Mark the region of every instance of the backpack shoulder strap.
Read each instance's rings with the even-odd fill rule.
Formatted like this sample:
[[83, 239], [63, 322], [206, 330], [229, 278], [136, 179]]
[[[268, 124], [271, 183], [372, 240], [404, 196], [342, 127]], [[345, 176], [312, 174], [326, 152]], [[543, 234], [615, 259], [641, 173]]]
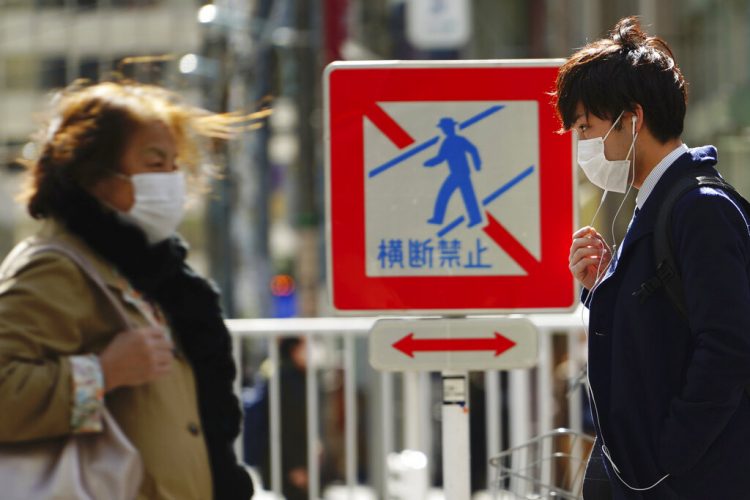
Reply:
[[[674, 306], [683, 318], [687, 319], [687, 308], [682, 281], [676, 261], [671, 236], [671, 226], [672, 214], [675, 203], [690, 190], [700, 187], [712, 187], [723, 190], [741, 205], [746, 217], [750, 214], [750, 204], [737, 192], [733, 186], [717, 175], [707, 175], [701, 176], [689, 175], [681, 178], [671, 187], [659, 209], [654, 230], [654, 254], [656, 266], [656, 279], [664, 287], [668, 297]], [[652, 289], [658, 288], [658, 284], [650, 280]]]
[[[715, 175], [701, 176], [690, 175], [682, 178], [676, 184], [672, 186], [659, 210], [655, 227], [654, 238], [654, 254], [657, 267], [655, 276], [640, 286], [643, 290], [648, 283], [656, 280], [664, 286], [668, 297], [683, 319], [687, 322], [688, 318], [683, 286], [674, 255], [671, 238], [671, 220], [674, 204], [685, 193], [697, 187], [714, 187], [725, 191], [736, 202], [741, 206], [746, 222], [750, 221], [750, 202], [737, 192], [735, 188], [720, 177]], [[750, 398], [750, 385], [746, 385], [745, 392]]]

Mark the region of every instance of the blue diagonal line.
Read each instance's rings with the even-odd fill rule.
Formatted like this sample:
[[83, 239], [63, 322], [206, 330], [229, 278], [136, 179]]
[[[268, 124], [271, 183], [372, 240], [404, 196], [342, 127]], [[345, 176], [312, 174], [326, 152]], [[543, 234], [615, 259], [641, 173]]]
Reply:
[[465, 219], [464, 216], [460, 216], [455, 220], [442, 229], [437, 233], [437, 236], [441, 238], [446, 234], [462, 223]]
[[436, 136], [418, 145], [406, 152], [370, 171], [368, 175], [371, 178], [391, 168], [401, 162], [413, 156], [427, 148], [435, 144], [439, 141], [439, 137]]
[[485, 207], [487, 205], [513, 187], [526, 177], [530, 175], [534, 170], [534, 166], [532, 165], [519, 174], [497, 190], [483, 199], [482, 203]]
[[459, 124], [459, 129], [462, 130], [487, 117], [491, 115], [504, 108], [506, 106], [500, 105], [496, 105], [474, 116]]
[[[375, 168], [368, 173], [368, 177], [372, 178], [389, 169], [406, 160], [437, 143], [440, 137], [436, 136], [414, 147], [406, 152], [383, 164]], [[504, 105], [495, 105], [483, 111], [459, 124], [459, 129], [462, 130], [491, 115], [504, 108]]]

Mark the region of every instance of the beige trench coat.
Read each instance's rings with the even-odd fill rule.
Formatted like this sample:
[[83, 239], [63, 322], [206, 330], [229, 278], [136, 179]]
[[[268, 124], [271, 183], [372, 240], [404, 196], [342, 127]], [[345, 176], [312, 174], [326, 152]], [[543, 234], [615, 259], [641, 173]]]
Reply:
[[[44, 439], [71, 433], [72, 379], [68, 356], [100, 352], [120, 329], [118, 317], [105, 297], [71, 260], [57, 252], [44, 252], [25, 259], [15, 277], [0, 283], [0, 443]], [[201, 431], [193, 371], [186, 359], [178, 354], [170, 374], [156, 381], [141, 386], [116, 389], [105, 396], [106, 405], [142, 456], [146, 473], [138, 500], [208, 500], [212, 498], [211, 476], [205, 442]], [[96, 255], [81, 241], [55, 222], [48, 220], [34, 240], [41, 243], [54, 239], [73, 247], [93, 264], [128, 313], [135, 324], [147, 326], [149, 321], [133, 301], [127, 282], [115, 271], [114, 267]]]

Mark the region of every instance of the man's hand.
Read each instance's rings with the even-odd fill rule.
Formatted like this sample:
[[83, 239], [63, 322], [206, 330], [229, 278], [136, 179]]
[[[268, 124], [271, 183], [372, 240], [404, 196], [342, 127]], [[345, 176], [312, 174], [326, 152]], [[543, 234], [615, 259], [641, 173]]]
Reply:
[[573, 241], [571, 247], [569, 259], [569, 268], [573, 276], [587, 289], [591, 290], [600, 276], [605, 272], [611, 260], [611, 252], [607, 244], [598, 232], [589, 225], [580, 229], [573, 234]]

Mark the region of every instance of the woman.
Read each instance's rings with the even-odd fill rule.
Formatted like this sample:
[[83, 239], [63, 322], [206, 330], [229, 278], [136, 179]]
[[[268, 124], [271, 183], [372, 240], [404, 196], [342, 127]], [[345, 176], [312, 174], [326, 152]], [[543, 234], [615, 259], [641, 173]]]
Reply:
[[245, 469], [237, 463], [232, 446], [239, 432], [241, 414], [231, 386], [235, 375], [229, 335], [222, 320], [218, 292], [186, 264], [186, 246], [173, 234], [182, 217], [186, 176], [199, 180], [198, 140], [202, 137], [227, 137], [237, 117], [211, 114], [183, 104], [174, 94], [158, 87], [128, 83], [103, 83], [89, 86], [73, 86], [56, 97], [51, 121], [41, 138], [39, 158], [29, 165], [29, 181], [25, 197], [30, 215], [43, 222], [40, 232], [23, 245], [61, 243], [91, 262], [138, 328], [122, 331], [113, 308], [103, 294], [69, 258], [57, 252], [22, 252], [15, 257], [13, 278], [0, 281], [0, 444], [30, 441], [101, 430], [101, 412], [104, 404], [139, 452], [145, 467], [139, 499], [249, 499], [253, 488]]

